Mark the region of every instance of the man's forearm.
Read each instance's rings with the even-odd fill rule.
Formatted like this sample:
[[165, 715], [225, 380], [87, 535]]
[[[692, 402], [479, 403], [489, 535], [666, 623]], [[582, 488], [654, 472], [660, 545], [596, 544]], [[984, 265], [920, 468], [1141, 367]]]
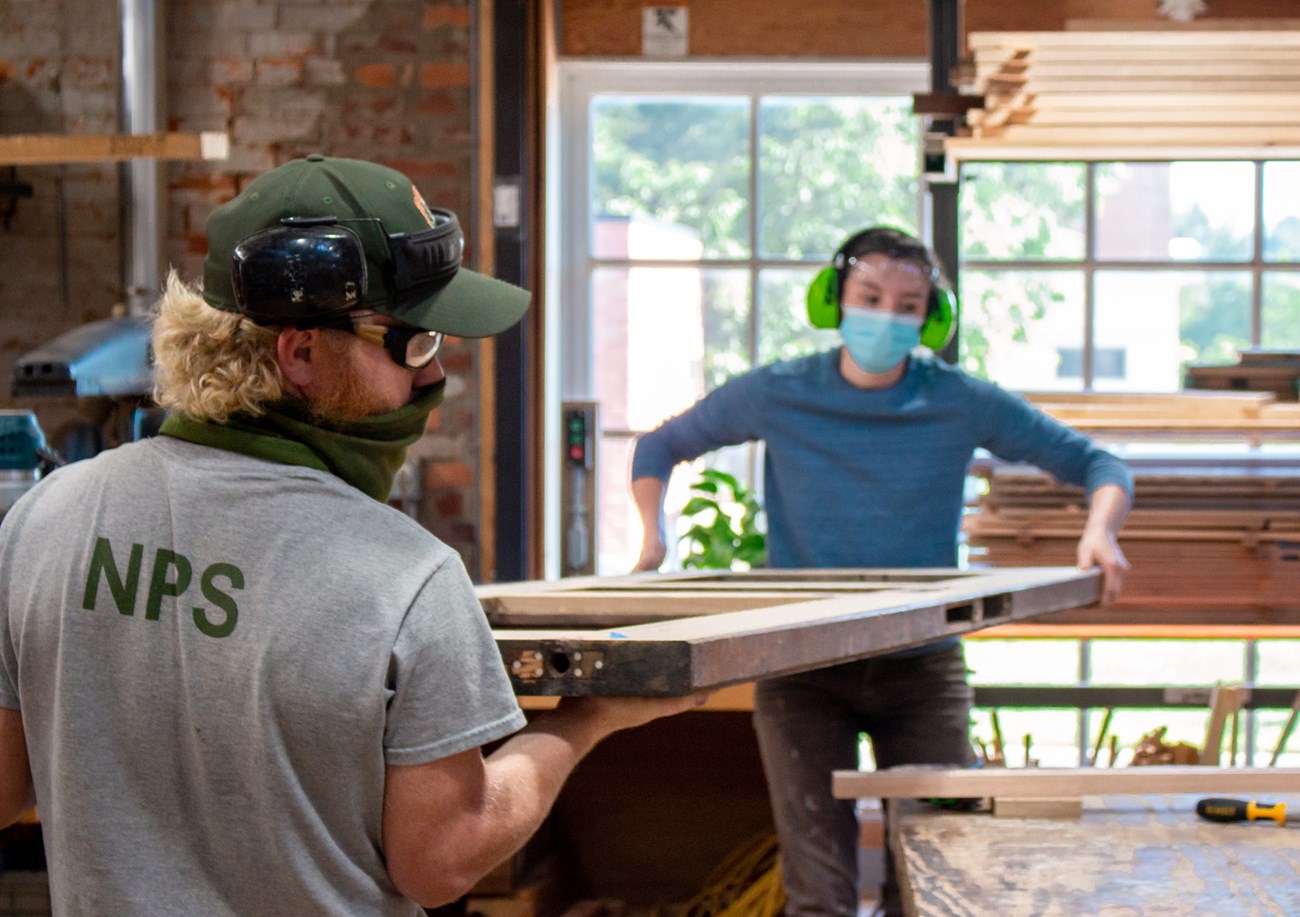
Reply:
[[534, 834], [552, 807], [565, 781], [576, 766], [608, 732], [597, 728], [595, 718], [559, 709], [537, 718], [486, 758], [488, 806], [497, 836], [489, 839], [483, 852], [489, 868], [509, 856]]
[[[458, 777], [441, 780], [441, 768], [390, 768], [390, 782], [410, 776], [424, 782], [406, 787], [406, 798], [415, 804], [390, 812], [385, 822], [404, 835], [395, 846], [390, 832], [389, 869], [400, 890], [427, 907], [454, 900], [482, 876], [521, 847], [540, 826], [575, 766], [600, 740], [619, 729], [634, 727], [657, 717], [680, 712], [700, 703], [703, 697], [676, 698], [594, 698], [564, 699], [557, 708], [540, 715], [484, 759], [459, 756]], [[443, 801], [433, 820], [414, 819], [410, 809], [437, 798]]]
[[427, 908], [448, 903], [463, 895], [475, 882], [521, 847], [538, 828], [557, 797], [566, 777], [600, 737], [592, 722], [563, 707], [540, 716], [484, 759], [476, 750], [451, 757], [427, 766], [388, 768], [385, 821], [386, 854], [390, 876], [401, 892]]

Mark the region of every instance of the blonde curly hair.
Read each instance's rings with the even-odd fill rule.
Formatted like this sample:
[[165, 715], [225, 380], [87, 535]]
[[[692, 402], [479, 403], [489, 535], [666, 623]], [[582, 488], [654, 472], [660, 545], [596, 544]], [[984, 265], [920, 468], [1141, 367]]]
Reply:
[[154, 398], [161, 407], [179, 411], [196, 420], [224, 423], [236, 412], [256, 416], [265, 413], [265, 406], [281, 399], [285, 393], [284, 382], [276, 356], [278, 329], [259, 326], [241, 316], [216, 309], [205, 302], [199, 288], [185, 284], [173, 269], [167, 278], [163, 294], [157, 306], [152, 335], [155, 369]]

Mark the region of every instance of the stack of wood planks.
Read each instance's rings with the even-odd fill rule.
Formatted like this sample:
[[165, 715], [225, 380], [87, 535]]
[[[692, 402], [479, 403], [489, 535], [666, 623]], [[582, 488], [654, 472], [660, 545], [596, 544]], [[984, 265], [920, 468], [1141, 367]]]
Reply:
[[[1139, 471], [1135, 475], [1135, 506], [1122, 533], [1121, 544], [1132, 566], [1119, 606], [1142, 610], [1146, 622], [1267, 624], [1300, 623], [1300, 479], [1284, 470], [1243, 470], [1230, 468]], [[965, 524], [973, 557], [1000, 566], [1063, 565], [1073, 561], [1088, 510], [1083, 490], [1058, 483], [1045, 473], [1000, 467], [987, 474], [989, 489]]]
[[1300, 442], [1300, 403], [1280, 403], [1276, 392], [1230, 391], [1189, 391], [1178, 393], [1033, 393], [1026, 395], [1028, 400], [1049, 415], [1096, 438], [1127, 442], [1157, 440], [1210, 441], [1251, 444], [1267, 441]]
[[[1119, 606], [1125, 620], [1150, 624], [1219, 624], [1264, 625], [1300, 623], [1300, 460], [1275, 457], [1246, 447], [1267, 441], [1300, 442], [1300, 403], [1282, 403], [1270, 392], [1203, 391], [1161, 394], [1036, 393], [1026, 397], [1047, 414], [1098, 439], [1129, 442], [1160, 441], [1235, 443], [1229, 455], [1218, 445], [1203, 453], [1180, 445], [1163, 458], [1135, 462], [1135, 505], [1120, 540], [1132, 567]], [[1061, 565], [1073, 562], [1088, 510], [1083, 489], [1061, 484], [1038, 470], [996, 465], [977, 469], [989, 486], [965, 524], [973, 559], [1001, 566]], [[1054, 616], [1052, 622], [1117, 623], [1117, 615], [1088, 611]]]
[[1187, 385], [1191, 388], [1202, 389], [1271, 392], [1281, 401], [1297, 402], [1297, 388], [1300, 383], [1300, 353], [1289, 351], [1261, 350], [1247, 350], [1241, 352], [1237, 363], [1229, 365], [1190, 365], [1187, 369]]
[[1253, 158], [1300, 158], [1300, 20], [1272, 20], [1267, 28], [1242, 22], [1220, 30], [1156, 29], [1137, 31], [1094, 25], [1086, 31], [971, 33], [967, 44], [974, 57], [973, 91], [984, 97], [984, 107], [968, 112], [969, 136], [948, 138], [944, 148], [953, 158], [997, 160]]

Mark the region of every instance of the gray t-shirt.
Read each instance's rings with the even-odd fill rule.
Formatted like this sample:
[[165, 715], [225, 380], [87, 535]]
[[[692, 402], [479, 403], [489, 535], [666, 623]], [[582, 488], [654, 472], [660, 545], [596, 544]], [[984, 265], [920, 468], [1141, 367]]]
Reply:
[[54, 911], [61, 915], [304, 915], [418, 915], [422, 909], [397, 893], [386, 873], [381, 836], [385, 764], [419, 764], [471, 749], [514, 732], [524, 724], [495, 643], [459, 557], [413, 521], [328, 474], [162, 437], [122, 447], [59, 470], [23, 496], [0, 528], [0, 705], [22, 710], [48, 858]]

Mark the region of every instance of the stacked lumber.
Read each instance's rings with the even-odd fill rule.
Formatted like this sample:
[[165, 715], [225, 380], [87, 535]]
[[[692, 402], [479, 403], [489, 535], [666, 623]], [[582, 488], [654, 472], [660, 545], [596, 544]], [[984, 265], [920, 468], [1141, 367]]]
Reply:
[[1265, 392], [1273, 393], [1282, 401], [1297, 401], [1297, 391], [1300, 384], [1300, 353], [1289, 351], [1248, 350], [1240, 352], [1238, 363], [1230, 365], [1192, 365], [1187, 368], [1187, 385], [1191, 388], [1202, 389]]
[[[1212, 473], [1199, 468], [1180, 473], [1135, 473], [1135, 505], [1120, 538], [1131, 567], [1117, 611], [1122, 619], [1126, 610], [1147, 623], [1185, 623], [1208, 622], [1251, 624], [1300, 623], [1300, 479], [1284, 469], [1224, 469]], [[1082, 489], [1060, 484], [1044, 473], [995, 468], [988, 476], [989, 490], [965, 524], [973, 559], [999, 566], [1063, 565], [1073, 562], [1088, 510]]]
[[944, 150], [959, 160], [1077, 159], [1300, 158], [1300, 22], [1284, 21], [1272, 30], [972, 32], [967, 43], [974, 59], [973, 92], [984, 96], [983, 108], [968, 111], [969, 136], [947, 139]]
[[1186, 391], [1179, 393], [1131, 394], [1073, 393], [1030, 393], [1025, 396], [1041, 410], [1060, 421], [1094, 436], [1121, 440], [1188, 439], [1253, 443], [1265, 440], [1300, 441], [1300, 403], [1280, 403], [1276, 391]]

